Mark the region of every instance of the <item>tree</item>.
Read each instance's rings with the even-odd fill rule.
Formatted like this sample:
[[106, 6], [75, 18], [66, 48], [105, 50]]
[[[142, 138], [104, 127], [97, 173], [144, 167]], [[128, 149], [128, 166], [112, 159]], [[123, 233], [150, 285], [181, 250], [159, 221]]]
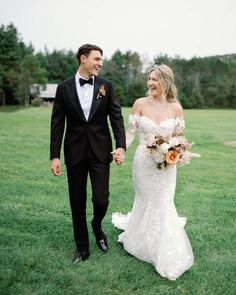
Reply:
[[6, 103], [6, 99], [4, 91], [3, 79], [3, 75], [4, 71], [3, 67], [0, 63], [0, 105], [5, 105]]
[[[14, 104], [18, 102], [28, 105], [30, 88], [33, 83], [46, 84], [46, 77], [50, 83], [57, 83], [75, 74], [78, 67], [76, 55], [73, 51], [57, 50], [50, 52], [46, 47], [44, 51], [34, 55], [34, 49], [32, 45], [26, 46], [21, 39], [14, 24], [6, 26], [2, 25], [0, 28], [0, 104]], [[236, 86], [235, 82], [236, 72], [236, 54], [199, 58], [195, 57], [189, 60], [184, 59], [177, 56], [173, 58], [165, 54], [160, 54], [156, 56], [151, 64], [166, 64], [173, 69], [175, 76], [175, 82], [177, 86], [179, 99], [184, 108], [214, 108], [218, 107], [225, 108], [236, 108]], [[123, 107], [124, 106], [131, 106], [136, 98], [144, 96], [147, 90], [146, 82], [147, 80], [147, 63], [141, 59], [137, 52], [127, 51], [123, 53], [118, 49], [110, 59], [104, 59], [101, 75], [111, 81]]]
[[2, 99], [1, 103], [4, 104], [6, 103], [11, 104], [16, 103], [16, 100], [18, 91], [18, 80], [20, 69], [20, 64], [25, 55], [33, 52], [33, 49], [31, 45], [26, 47], [20, 38], [16, 28], [13, 24], [6, 26], [2, 25], [0, 28], [0, 62], [1, 66], [0, 73], [0, 91]]
[[74, 75], [77, 70], [78, 66], [78, 62], [77, 62], [75, 53], [71, 51], [67, 51], [59, 50], [61, 51], [54, 50], [51, 54], [45, 47], [45, 53], [40, 52], [36, 55], [39, 61], [41, 67], [45, 69], [47, 78], [50, 83], [58, 83], [63, 80], [64, 80], [70, 76]]
[[25, 56], [20, 65], [19, 85], [18, 89], [19, 89], [18, 101], [19, 99], [20, 104], [24, 104], [28, 106], [30, 102], [30, 95], [32, 86], [36, 83], [45, 86], [47, 80], [45, 77], [45, 70], [42, 69], [36, 56], [35, 57], [31, 54]]
[[134, 99], [140, 97], [144, 95], [146, 87], [146, 76], [143, 80], [142, 63], [139, 55], [135, 52], [127, 51], [123, 53], [118, 49], [112, 56], [110, 60], [104, 60], [103, 67], [101, 73], [113, 83], [115, 90], [119, 97], [122, 106], [127, 106], [133, 104]]

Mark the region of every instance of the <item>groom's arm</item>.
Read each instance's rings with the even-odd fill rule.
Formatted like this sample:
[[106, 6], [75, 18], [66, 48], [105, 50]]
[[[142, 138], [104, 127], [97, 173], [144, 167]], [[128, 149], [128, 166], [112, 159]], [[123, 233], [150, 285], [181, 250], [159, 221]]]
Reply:
[[61, 174], [61, 166], [60, 159], [56, 158], [54, 159], [52, 159], [51, 164], [51, 170], [54, 176], [60, 176]]
[[65, 120], [65, 114], [63, 102], [63, 85], [59, 84], [57, 88], [56, 95], [54, 101], [51, 118], [51, 126], [50, 147], [50, 159], [52, 160], [51, 165], [51, 169], [52, 173], [56, 176], [60, 176], [61, 172], [60, 155], [63, 136], [64, 132]]
[[113, 89], [112, 84], [110, 84], [110, 88], [109, 107], [109, 116], [113, 132], [115, 138], [116, 146], [116, 150], [112, 152], [113, 156], [113, 158], [118, 165], [122, 164], [124, 162], [125, 156], [126, 145], [125, 134], [124, 123], [119, 100], [115, 93]]
[[120, 148], [124, 150], [125, 152], [126, 148], [125, 133], [123, 116], [122, 115], [121, 108], [118, 97], [116, 96], [111, 83], [108, 84], [109, 90], [109, 117], [116, 144], [116, 149]]

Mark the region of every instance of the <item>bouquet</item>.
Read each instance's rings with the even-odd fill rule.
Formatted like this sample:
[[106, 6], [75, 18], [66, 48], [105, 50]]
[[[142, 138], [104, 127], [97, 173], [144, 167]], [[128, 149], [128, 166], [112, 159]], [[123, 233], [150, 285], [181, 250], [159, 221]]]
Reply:
[[154, 160], [157, 164], [157, 166], [160, 170], [168, 165], [173, 165], [177, 164], [182, 165], [190, 163], [191, 158], [196, 157], [201, 157], [201, 154], [191, 153], [190, 151], [194, 143], [189, 141], [183, 136], [179, 136], [165, 137], [158, 134], [152, 134], [148, 139], [146, 148], [149, 154]]

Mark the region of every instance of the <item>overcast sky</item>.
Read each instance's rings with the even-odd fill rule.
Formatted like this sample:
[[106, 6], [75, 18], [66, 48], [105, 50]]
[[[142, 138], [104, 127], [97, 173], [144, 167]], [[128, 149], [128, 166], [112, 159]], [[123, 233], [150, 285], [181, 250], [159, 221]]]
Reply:
[[128, 50], [135, 51], [151, 59], [158, 54], [167, 54], [172, 57], [176, 55], [186, 58], [190, 58], [194, 56], [206, 56], [236, 53], [236, 0], [82, 0], [0, 0], [0, 24], [8, 25], [11, 21], [17, 28], [23, 41], [27, 44], [31, 41], [36, 51], [44, 49], [46, 45], [50, 52], [54, 49], [59, 50], [63, 49], [76, 51], [79, 46], [85, 43], [97, 44], [103, 48], [105, 57], [109, 57], [119, 48], [123, 53]]

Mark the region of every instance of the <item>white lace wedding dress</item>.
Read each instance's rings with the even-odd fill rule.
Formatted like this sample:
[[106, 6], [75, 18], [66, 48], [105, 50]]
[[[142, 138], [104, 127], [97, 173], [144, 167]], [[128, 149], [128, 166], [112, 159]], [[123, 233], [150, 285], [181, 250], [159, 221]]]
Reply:
[[129, 115], [129, 126], [127, 132], [127, 146], [129, 146], [133, 140], [136, 131], [138, 131], [139, 137], [139, 143], [134, 157], [133, 166], [133, 182], [135, 190], [135, 196], [132, 210], [126, 216], [118, 212], [112, 214], [112, 223], [116, 227], [125, 231], [118, 236], [118, 241], [122, 243], [125, 250], [137, 258], [150, 263], [154, 265], [156, 270], [161, 276], [170, 280], [174, 280], [182, 274], [193, 265], [193, 255], [190, 243], [184, 229], [186, 219], [178, 216], [174, 203], [174, 198], [176, 183], [176, 165], [171, 165], [161, 170], [157, 168], [157, 164], [154, 161], [148, 154], [146, 150], [147, 139], [151, 133], [157, 132], [162, 135], [172, 134], [174, 132], [178, 132], [184, 129], [184, 121], [182, 118], [168, 119], [157, 124], [147, 117], [136, 115]]

